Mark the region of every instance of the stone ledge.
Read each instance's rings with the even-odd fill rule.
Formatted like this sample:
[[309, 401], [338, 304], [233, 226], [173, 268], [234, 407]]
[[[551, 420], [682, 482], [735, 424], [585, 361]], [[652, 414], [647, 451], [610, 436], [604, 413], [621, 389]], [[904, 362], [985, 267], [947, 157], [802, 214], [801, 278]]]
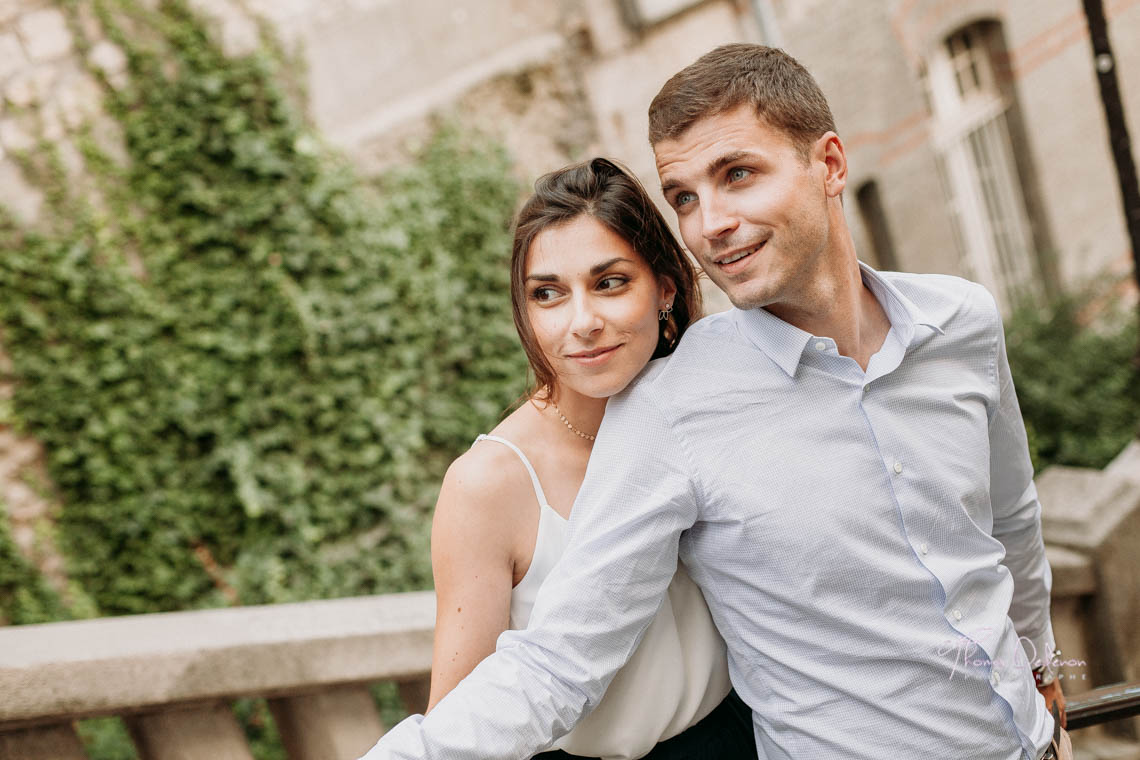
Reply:
[[89, 715], [133, 713], [167, 705], [254, 694], [276, 696], [317, 691], [329, 685], [407, 679], [430, 672], [435, 609], [434, 591], [287, 604], [158, 614], [4, 628], [0, 629], [0, 729]]
[[1053, 599], [1094, 594], [1097, 588], [1097, 582], [1092, 561], [1088, 556], [1059, 546], [1046, 546], [1046, 555], [1052, 571], [1052, 595]]
[[1082, 551], [1091, 551], [1100, 546], [1129, 515], [1140, 508], [1140, 486], [1126, 478], [1100, 470], [1062, 466], [1052, 466], [1043, 471], [1036, 479], [1042, 510], [1042, 528], [1046, 543], [1066, 546]]
[[1104, 471], [1105, 475], [1127, 481], [1140, 487], [1140, 440], [1133, 440], [1109, 465]]

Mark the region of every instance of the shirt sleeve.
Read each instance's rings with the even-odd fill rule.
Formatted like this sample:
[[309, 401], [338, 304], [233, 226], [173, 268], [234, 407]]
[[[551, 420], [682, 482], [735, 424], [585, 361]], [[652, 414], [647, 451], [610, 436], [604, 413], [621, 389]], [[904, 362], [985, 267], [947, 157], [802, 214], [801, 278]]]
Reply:
[[527, 630], [502, 633], [495, 653], [488, 657], [426, 716], [412, 716], [394, 727], [363, 757], [367, 760], [422, 758], [457, 760], [483, 760], [531, 757], [567, 732], [599, 702], [615, 672], [629, 659], [659, 607], [676, 568], [679, 535], [695, 521], [697, 503], [686, 457], [649, 393], [649, 388], [634, 388], [610, 399], [572, 515], [568, 548], [541, 588]]
[[1014, 592], [1009, 615], [1020, 638], [1027, 657], [1034, 667], [1047, 662], [1055, 645], [1050, 614], [1051, 587], [1052, 579], [1045, 552], [1041, 528], [1041, 508], [1034, 482], [1025, 429], [1009, 367], [1000, 315], [996, 315], [997, 326], [995, 379], [997, 397], [989, 428], [991, 495], [994, 519], [993, 534], [1006, 548], [1004, 563], [1014, 579]]

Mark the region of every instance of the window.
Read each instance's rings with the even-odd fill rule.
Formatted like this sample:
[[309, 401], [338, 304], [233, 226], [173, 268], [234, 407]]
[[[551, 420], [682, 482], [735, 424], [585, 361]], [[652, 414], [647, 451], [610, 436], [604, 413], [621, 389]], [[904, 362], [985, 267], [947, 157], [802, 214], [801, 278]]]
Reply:
[[1013, 102], [1010, 82], [999, 82], [994, 52], [1003, 49], [1000, 26], [993, 22], [981, 22], [952, 33], [928, 58], [922, 72], [923, 84], [934, 119], [933, 134], [962, 268], [968, 276], [984, 284], [1006, 308], [1040, 290], [1040, 267], [1010, 129], [1009, 115]]

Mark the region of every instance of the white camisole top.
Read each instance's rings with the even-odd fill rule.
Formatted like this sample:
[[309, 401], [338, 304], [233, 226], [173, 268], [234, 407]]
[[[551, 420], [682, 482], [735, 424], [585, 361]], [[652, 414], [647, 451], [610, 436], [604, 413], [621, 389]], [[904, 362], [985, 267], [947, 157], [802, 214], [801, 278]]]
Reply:
[[[658, 742], [673, 737], [703, 719], [726, 697], [730, 689], [725, 645], [715, 627], [701, 591], [680, 563], [668, 588], [667, 595], [640, 644], [626, 665], [616, 674], [599, 706], [552, 746], [574, 755], [612, 760], [633, 760], [647, 754]], [[509, 622], [511, 629], [525, 629], [542, 583], [563, 554], [567, 540], [567, 520], [548, 504], [534, 468], [523, 452], [515, 444], [499, 436], [481, 435], [475, 441], [490, 440], [509, 447], [517, 454], [529, 473], [539, 505], [539, 525], [534, 551], [527, 573], [512, 591]]]

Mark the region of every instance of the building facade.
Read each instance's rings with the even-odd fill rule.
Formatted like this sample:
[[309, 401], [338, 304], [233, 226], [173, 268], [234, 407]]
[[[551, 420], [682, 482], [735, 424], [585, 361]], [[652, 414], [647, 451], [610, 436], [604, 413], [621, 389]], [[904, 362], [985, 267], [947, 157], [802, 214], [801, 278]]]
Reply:
[[[523, 180], [597, 153], [619, 158], [633, 168], [655, 195], [658, 184], [646, 135], [646, 108], [668, 76], [720, 43], [749, 40], [784, 47], [812, 70], [831, 103], [849, 157], [850, 175], [845, 204], [861, 257], [880, 267], [961, 274], [986, 284], [1007, 307], [1023, 295], [1077, 288], [1096, 276], [1128, 273], [1131, 254], [1081, 0], [287, 0], [191, 0], [215, 19], [225, 47], [238, 54], [258, 44], [257, 16], [269, 22], [288, 50], [304, 61], [309, 114], [321, 132], [368, 174], [406, 157], [441, 118], [474, 127], [501, 139], [511, 151]], [[0, 0], [0, 203], [33, 218], [39, 203], [9, 155], [33, 144], [28, 109], [38, 110], [44, 136], [61, 138], [92, 109], [97, 92], [77, 62], [63, 15], [52, 0]], [[1140, 0], [1104, 0], [1125, 109], [1134, 137], [1140, 131]], [[99, 44], [89, 61], [106, 70], [121, 70], [125, 63], [108, 42]], [[727, 304], [710, 292], [713, 309]]]
[[[658, 185], [645, 135], [647, 104], [668, 76], [717, 44], [735, 41], [763, 42], [785, 48], [812, 70], [829, 98], [850, 159], [851, 175], [845, 203], [861, 256], [879, 267], [955, 273], [983, 282], [1007, 307], [1024, 296], [1080, 287], [1092, 278], [1129, 271], [1130, 251], [1084, 14], [1080, 0], [564, 0], [557, 3], [510, 0], [470, 2], [258, 0], [254, 6], [308, 59], [312, 114], [327, 134], [369, 168], [380, 168], [423, 132], [430, 114], [444, 113], [501, 137], [512, 149], [527, 178], [596, 152], [618, 157], [631, 166], [651, 189]], [[1140, 0], [1105, 0], [1129, 124], [1140, 122]]]

